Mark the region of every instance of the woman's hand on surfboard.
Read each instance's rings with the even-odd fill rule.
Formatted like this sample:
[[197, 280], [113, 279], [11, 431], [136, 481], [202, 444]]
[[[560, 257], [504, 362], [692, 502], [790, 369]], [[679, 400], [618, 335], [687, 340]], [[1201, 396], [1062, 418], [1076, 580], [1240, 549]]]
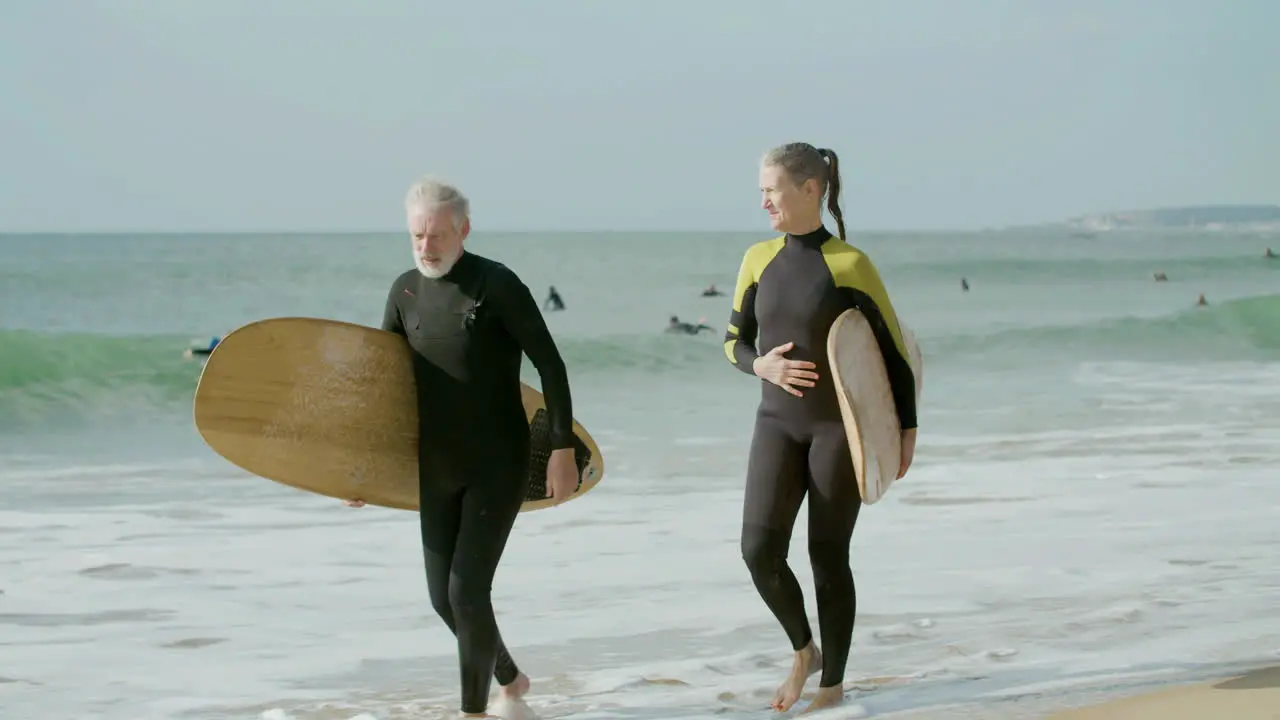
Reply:
[[357, 499], [349, 499], [343, 501], [346, 506], [354, 508], [359, 508], [365, 506], [365, 502], [361, 500]]
[[563, 448], [552, 451], [548, 461], [546, 477], [546, 494], [554, 500], [554, 504], [559, 504], [569, 499], [577, 487], [579, 478], [574, 456], [574, 451], [570, 448]]
[[897, 475], [897, 480], [905, 476], [912, 462], [916, 443], [916, 438], [917, 432], [915, 428], [903, 430], [901, 436], [901, 450], [900, 469]]
[[813, 370], [817, 366], [811, 362], [788, 359], [783, 355], [794, 347], [794, 342], [788, 342], [774, 348], [753, 361], [753, 370], [757, 376], [778, 386], [797, 397], [802, 397], [802, 392], [792, 386], [807, 387], [814, 387], [814, 381], [819, 377]]

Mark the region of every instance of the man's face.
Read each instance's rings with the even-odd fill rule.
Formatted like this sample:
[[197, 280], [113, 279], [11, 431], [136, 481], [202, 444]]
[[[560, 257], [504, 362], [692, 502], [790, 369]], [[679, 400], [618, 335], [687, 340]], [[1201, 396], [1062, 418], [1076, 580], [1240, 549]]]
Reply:
[[460, 227], [456, 226], [451, 209], [444, 207], [416, 208], [409, 211], [407, 218], [408, 227], [412, 240], [415, 265], [424, 276], [431, 278], [441, 277], [448, 273], [461, 255], [463, 242], [469, 232], [469, 220], [464, 220]]

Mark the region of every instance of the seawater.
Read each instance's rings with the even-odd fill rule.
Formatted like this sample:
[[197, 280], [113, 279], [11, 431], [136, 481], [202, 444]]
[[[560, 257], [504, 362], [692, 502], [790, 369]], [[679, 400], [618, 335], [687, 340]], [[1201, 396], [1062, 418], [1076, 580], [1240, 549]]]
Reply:
[[[1067, 687], [1121, 684], [1270, 660], [1280, 654], [1280, 532], [1280, 261], [1261, 257], [1280, 237], [1230, 233], [1102, 234], [860, 234], [853, 240], [876, 261], [899, 313], [918, 335], [926, 361], [918, 454], [912, 471], [881, 503], [863, 510], [852, 548], [859, 612], [848, 672], [849, 703], [831, 717], [974, 713], [1008, 717], [1065, 702]], [[181, 357], [188, 344], [262, 317], [303, 315], [377, 325], [391, 279], [408, 266], [408, 240], [393, 234], [0, 236], [0, 705], [6, 718], [444, 718], [457, 712], [454, 642], [428, 606], [414, 515], [376, 508], [356, 509], [246, 475], [211, 453], [191, 426], [191, 398], [201, 364]], [[503, 634], [534, 683], [529, 705], [543, 718], [760, 718], [791, 660], [785, 638], [754, 591], [737, 548], [742, 484], [758, 386], [729, 365], [720, 346], [730, 298], [698, 295], [711, 282], [730, 293], [744, 248], [768, 234], [476, 234], [468, 246], [515, 268], [539, 299], [555, 284], [569, 308], [546, 316], [570, 368], [576, 415], [600, 441], [609, 467], [605, 482], [585, 499], [521, 517], [494, 588]], [[802, 512], [791, 555], [815, 620]], [[715, 334], [677, 338], [661, 331], [670, 314], [715, 325]]]

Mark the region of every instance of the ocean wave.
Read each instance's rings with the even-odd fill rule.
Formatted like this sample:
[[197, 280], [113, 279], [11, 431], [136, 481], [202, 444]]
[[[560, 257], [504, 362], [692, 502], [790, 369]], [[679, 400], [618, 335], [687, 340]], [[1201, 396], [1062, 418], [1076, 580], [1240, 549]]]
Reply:
[[65, 334], [10, 330], [0, 332], [0, 430], [53, 419], [59, 420], [102, 412], [123, 413], [173, 406], [191, 397], [200, 371], [198, 364], [185, 361], [182, 354], [192, 341], [188, 338], [169, 336], [113, 336], [81, 333]]
[[934, 358], [991, 357], [1003, 350], [1015, 354], [1031, 352], [1060, 357], [1093, 359], [1189, 361], [1233, 359], [1280, 359], [1280, 294], [1245, 298], [1189, 308], [1170, 315], [1151, 318], [1125, 317], [1078, 325], [1050, 325], [982, 333], [938, 334], [919, 340], [926, 354]]
[[955, 281], [962, 276], [978, 282], [984, 279], [1006, 283], [1093, 280], [1104, 278], [1129, 278], [1148, 281], [1157, 272], [1164, 272], [1171, 282], [1216, 277], [1226, 274], [1252, 271], [1280, 273], [1280, 262], [1263, 260], [1259, 255], [1247, 255], [1207, 257], [1153, 257], [1145, 255], [1129, 257], [1102, 256], [1094, 257], [1064, 257], [1055, 247], [1046, 247], [1043, 257], [1026, 257], [1027, 246], [1017, 246], [1017, 255], [988, 257], [977, 260], [964, 256], [949, 258], [945, 252], [931, 256], [922, 253], [917, 258], [889, 266], [896, 276], [904, 278]]
[[[68, 334], [12, 330], [0, 332], [0, 431], [74, 417], [138, 415], [189, 407], [203, 364], [182, 356], [194, 339], [175, 335], [138, 335], [126, 336], [78, 333]], [[625, 335], [594, 337], [563, 337], [557, 343], [573, 375], [603, 372], [652, 374], [674, 372], [724, 359], [719, 333], [692, 337], [660, 333], [655, 335]], [[536, 370], [526, 360], [523, 373], [527, 382], [538, 386]]]
[[[120, 336], [0, 331], [0, 429], [57, 416], [189, 408], [202, 364], [182, 357], [192, 339], [173, 335]], [[1127, 360], [1280, 359], [1280, 294], [1229, 301], [1154, 318], [1124, 318], [1083, 325], [1065, 325], [1010, 329], [993, 333], [919, 334], [919, 340], [932, 366], [973, 358], [986, 362], [999, 356]], [[604, 374], [698, 374], [726, 363], [718, 333], [692, 337], [659, 333], [587, 337], [561, 336], [559, 346], [574, 377]], [[536, 371], [525, 362], [525, 377], [536, 385]]]

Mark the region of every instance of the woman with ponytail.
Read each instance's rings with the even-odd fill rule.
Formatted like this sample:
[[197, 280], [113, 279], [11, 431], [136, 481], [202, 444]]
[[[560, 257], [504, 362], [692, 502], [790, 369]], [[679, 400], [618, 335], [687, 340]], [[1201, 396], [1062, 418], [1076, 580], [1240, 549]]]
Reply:
[[[770, 150], [760, 163], [762, 206], [779, 236], [748, 248], [740, 268], [724, 348], [729, 361], [742, 372], [761, 378], [761, 395], [748, 460], [741, 544], [743, 555], [757, 590], [786, 633], [795, 654], [793, 668], [771, 703], [777, 711], [786, 711], [799, 700], [808, 676], [821, 672], [819, 688], [808, 710], [835, 706], [843, 701], [843, 679], [852, 639], [857, 602], [849, 559], [851, 537], [862, 502], [826, 354], [826, 338], [835, 318], [855, 306], [868, 318], [882, 350], [901, 424], [903, 450], [898, 477], [905, 475], [914, 454], [916, 427], [915, 384], [897, 318], [876, 268], [864, 253], [847, 242], [845, 222], [839, 205], [840, 175], [836, 152], [794, 142]], [[808, 527], [809, 551], [816, 588], [820, 649], [811, 631], [800, 586], [786, 561], [793, 527], [805, 495], [809, 498]], [[837, 229], [834, 236], [823, 223], [823, 199]]]

